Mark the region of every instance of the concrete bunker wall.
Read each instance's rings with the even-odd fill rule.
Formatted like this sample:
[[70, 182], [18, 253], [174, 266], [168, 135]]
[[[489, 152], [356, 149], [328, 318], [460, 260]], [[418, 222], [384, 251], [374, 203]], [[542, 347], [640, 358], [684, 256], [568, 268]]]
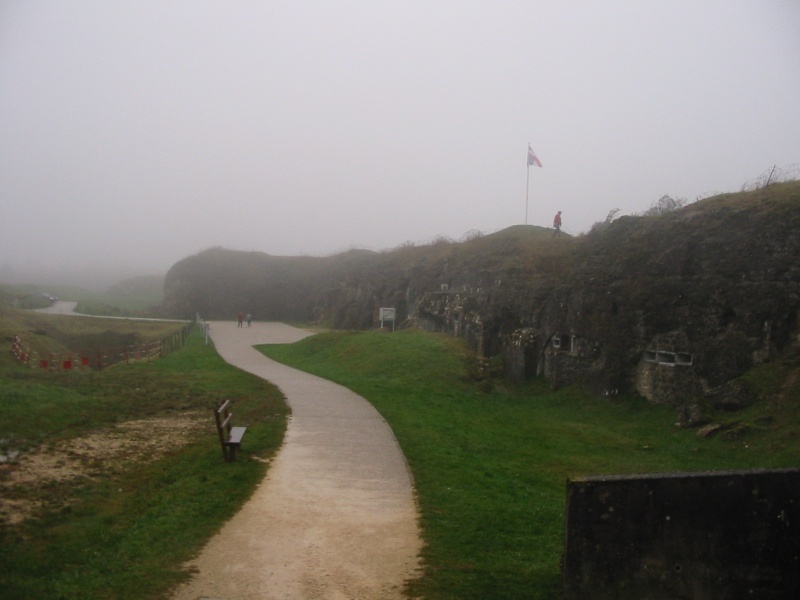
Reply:
[[588, 477], [567, 482], [566, 533], [563, 569], [565, 600], [589, 599], [650, 600], [742, 598], [800, 599], [800, 469], [779, 469], [600, 477]]

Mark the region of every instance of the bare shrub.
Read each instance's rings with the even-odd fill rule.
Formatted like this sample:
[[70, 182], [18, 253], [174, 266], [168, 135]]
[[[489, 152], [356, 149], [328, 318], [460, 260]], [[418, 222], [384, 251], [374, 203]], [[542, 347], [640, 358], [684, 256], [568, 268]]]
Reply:
[[741, 191], [752, 191], [767, 187], [772, 184], [797, 180], [800, 176], [800, 164], [793, 164], [782, 168], [775, 166], [768, 169], [757, 178], [746, 183], [742, 186]]
[[645, 216], [659, 216], [677, 210], [686, 206], [688, 202], [686, 198], [674, 198], [668, 195], [663, 195], [662, 197], [652, 203], [650, 208], [642, 214]]
[[620, 212], [620, 208], [615, 208], [610, 210], [605, 220], [601, 222], [595, 222], [591, 227], [589, 233], [598, 233], [604, 230], [616, 219], [619, 212]]
[[473, 229], [468, 231], [461, 237], [460, 242], [467, 242], [479, 239], [485, 236], [481, 230]]

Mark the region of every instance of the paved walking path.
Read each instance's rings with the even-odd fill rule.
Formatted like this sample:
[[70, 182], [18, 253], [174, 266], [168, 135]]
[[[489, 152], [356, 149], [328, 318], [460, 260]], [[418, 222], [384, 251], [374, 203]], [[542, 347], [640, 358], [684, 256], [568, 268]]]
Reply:
[[221, 356], [228, 362], [278, 385], [293, 410], [283, 446], [274, 460], [268, 474], [244, 508], [213, 538], [192, 565], [199, 572], [190, 583], [178, 590], [175, 600], [206, 598], [229, 600], [399, 599], [404, 582], [415, 576], [421, 547], [411, 480], [402, 453], [388, 425], [367, 401], [340, 385], [273, 362], [251, 347], [256, 344], [294, 342], [311, 334], [283, 324], [254, 322], [252, 327], [237, 327], [236, 322], [212, 322], [209, 334]]
[[87, 318], [110, 319], [131, 321], [171, 322], [189, 323], [189, 319], [175, 319], [155, 318], [135, 317], [117, 316], [95, 315], [82, 314], [74, 311], [78, 303], [74, 301], [57, 301], [48, 307], [39, 309], [33, 309], [34, 312], [41, 312], [51, 314], [56, 314], [74, 316], [78, 316]]

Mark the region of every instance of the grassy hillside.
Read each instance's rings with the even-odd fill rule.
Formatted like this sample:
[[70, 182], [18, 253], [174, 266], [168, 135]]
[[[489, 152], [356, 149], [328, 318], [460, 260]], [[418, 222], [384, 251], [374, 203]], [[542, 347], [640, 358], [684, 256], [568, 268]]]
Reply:
[[116, 316], [155, 316], [159, 313], [158, 308], [163, 303], [164, 276], [140, 276], [123, 280], [112, 286], [102, 293], [80, 295], [77, 299], [78, 303], [77, 310], [84, 314]]
[[[650, 279], [664, 275], [682, 277], [707, 274], [712, 280], [719, 270], [735, 270], [746, 278], [761, 271], [769, 272], [770, 265], [796, 249], [796, 232], [800, 224], [800, 182], [792, 181], [748, 192], [718, 195], [666, 213], [625, 216], [608, 223], [597, 224], [588, 235], [552, 237], [552, 229], [518, 225], [487, 235], [475, 234], [460, 242], [442, 239], [420, 246], [410, 244], [380, 253], [356, 250], [326, 257], [288, 257], [212, 248], [176, 263], [165, 277], [165, 310], [170, 314], [187, 317], [198, 311], [212, 318], [229, 318], [240, 310], [254, 313], [259, 319], [324, 320], [340, 328], [371, 328], [379, 306], [395, 306], [403, 318], [415, 309], [414, 302], [427, 292], [439, 291], [441, 287], [481, 289], [496, 302], [498, 293], [504, 305], [488, 316], [499, 332], [504, 323], [523, 322], [536, 307], [519, 300], [529, 296], [539, 297], [559, 286], [578, 287], [582, 282], [619, 280], [636, 275]], [[748, 266], [743, 270], [736, 262], [748, 258]]]
[[[188, 338], [186, 346], [163, 359], [93, 371], [53, 372], [27, 368], [14, 361], [6, 350], [0, 356], [0, 577], [0, 599], [9, 600], [83, 598], [164, 599], [172, 587], [190, 575], [181, 568], [240, 507], [266, 473], [265, 460], [277, 450], [283, 438], [288, 410], [275, 386], [225, 364], [197, 331]], [[101, 345], [112, 344], [120, 335], [145, 337], [157, 334], [152, 327], [175, 328], [174, 324], [157, 324], [58, 316], [0, 310], [0, 338], [8, 345], [10, 335], [34, 333], [41, 347], [64, 348], [89, 338]], [[222, 399], [233, 399], [237, 419], [248, 426], [245, 443], [236, 464], [223, 462], [211, 409]]]
[[0, 284], [0, 307], [7, 308], [29, 309], [44, 308], [50, 305], [50, 301], [45, 296], [52, 296], [62, 300], [78, 302], [77, 311], [84, 314], [111, 316], [157, 316], [163, 300], [164, 276], [139, 276], [120, 281], [103, 292], [94, 292], [76, 286], [52, 285]]
[[488, 395], [478, 392], [480, 385], [474, 378], [474, 358], [460, 339], [405, 330], [394, 334], [375, 332], [332, 332], [316, 336], [290, 346], [263, 346], [262, 351], [271, 357], [345, 385], [372, 401], [391, 426], [408, 460], [416, 484], [426, 548], [424, 577], [411, 585], [411, 591], [429, 600], [560, 598], [559, 560], [563, 549], [565, 486], [568, 476], [798, 466], [800, 462], [800, 356], [754, 370], [748, 377], [764, 394], [765, 402], [726, 417], [727, 430], [713, 438], [697, 438], [696, 431], [676, 428], [674, 410], [631, 397], [593, 399], [570, 387], [554, 392], [541, 379], [522, 386], [505, 386]]
[[212, 248], [176, 263], [166, 276], [164, 307], [166, 314], [187, 317], [198, 311], [211, 318], [230, 318], [240, 310], [253, 313], [257, 319], [308, 321], [330, 321], [334, 326], [358, 328], [371, 326], [376, 316], [375, 305], [397, 306], [400, 314], [406, 315], [406, 292], [409, 287], [420, 293], [439, 289], [442, 284], [482, 286], [493, 285], [497, 279], [541, 277], [561, 272], [567, 268], [574, 240], [566, 235], [553, 240], [551, 230], [533, 226], [516, 226], [487, 236], [477, 235], [464, 242], [441, 240], [422, 246], [408, 245], [380, 253], [356, 250], [326, 257], [287, 257]]
[[[428, 599], [559, 598], [566, 478], [580, 475], [691, 470], [797, 466], [800, 462], [800, 360], [797, 353], [749, 372], [747, 381], [762, 394], [762, 403], [726, 417], [726, 429], [713, 438], [699, 438], [694, 431], [674, 427], [674, 411], [630, 397], [597, 400], [568, 387], [554, 392], [540, 380], [521, 386], [497, 385], [491, 393], [476, 379], [475, 358], [460, 339], [408, 330], [392, 334], [376, 332], [329, 332], [290, 346], [266, 346], [265, 353], [353, 388], [374, 403], [392, 427], [409, 462], [416, 485], [425, 542], [423, 578], [412, 583], [409, 591]], [[246, 499], [267, 468], [261, 460], [273, 454], [283, 438], [287, 410], [275, 387], [224, 364], [195, 334], [184, 349], [157, 362], [115, 367], [103, 372], [56, 373], [25, 369], [4, 353], [0, 362], [0, 498], [0, 598], [161, 598], [187, 575], [179, 568]], [[21, 331], [38, 331], [43, 343], [65, 347], [83, 335], [105, 335], [89, 328], [108, 321], [4, 310], [0, 315], [0, 333], [5, 338]], [[223, 397], [235, 400], [237, 417], [249, 426], [241, 462], [223, 464], [209, 408]]]
[[[164, 338], [183, 327], [183, 323], [165, 322], [135, 322], [117, 319], [105, 319], [99, 318], [83, 319], [70, 316], [49, 314], [0, 308], [0, 339], [9, 344], [15, 336], [19, 336], [25, 344], [38, 353], [48, 353], [89, 352], [116, 348], [132, 345], [144, 344]], [[12, 359], [8, 352], [2, 354], [1, 362]]]
[[55, 297], [67, 299], [82, 294], [89, 294], [85, 289], [69, 286], [48, 286], [29, 284], [0, 284], [0, 308], [34, 309], [45, 308], [52, 304], [50, 297]]

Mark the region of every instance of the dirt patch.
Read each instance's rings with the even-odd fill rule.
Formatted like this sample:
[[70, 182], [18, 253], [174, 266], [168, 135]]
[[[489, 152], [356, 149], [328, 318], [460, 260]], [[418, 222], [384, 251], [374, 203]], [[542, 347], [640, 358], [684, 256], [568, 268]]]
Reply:
[[83, 478], [93, 479], [118, 473], [131, 464], [156, 460], [162, 452], [186, 444], [191, 434], [203, 428], [208, 429], [207, 415], [198, 411], [192, 411], [165, 418], [144, 419], [120, 423], [112, 429], [96, 433], [86, 437], [73, 439], [53, 446], [43, 446], [30, 453], [15, 455], [10, 461], [0, 465], [0, 525], [15, 525], [34, 515], [40, 509], [51, 506], [53, 500], [48, 500], [47, 487]]

